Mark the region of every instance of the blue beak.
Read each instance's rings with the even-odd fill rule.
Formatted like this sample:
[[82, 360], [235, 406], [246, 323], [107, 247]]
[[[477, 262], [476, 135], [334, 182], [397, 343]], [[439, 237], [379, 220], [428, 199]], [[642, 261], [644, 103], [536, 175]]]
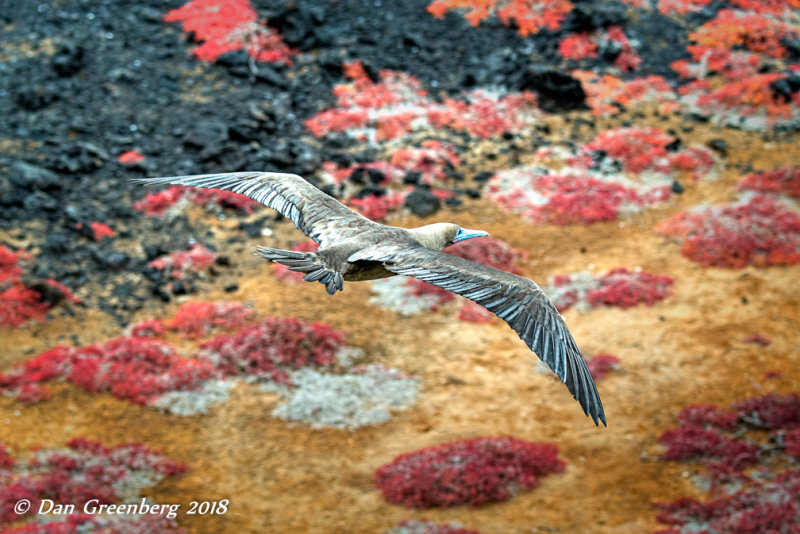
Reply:
[[473, 230], [464, 228], [460, 228], [456, 236], [453, 241], [453, 243], [457, 243], [469, 239], [478, 237], [489, 236], [488, 232], [483, 231], [479, 230]]

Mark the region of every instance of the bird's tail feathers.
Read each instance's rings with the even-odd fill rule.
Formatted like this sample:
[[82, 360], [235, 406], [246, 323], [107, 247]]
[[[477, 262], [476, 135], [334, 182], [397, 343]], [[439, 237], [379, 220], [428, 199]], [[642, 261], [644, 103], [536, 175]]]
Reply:
[[341, 274], [331, 269], [322, 262], [318, 254], [311, 252], [297, 252], [258, 246], [255, 251], [256, 255], [286, 266], [292, 271], [305, 273], [302, 280], [310, 282], [317, 281], [326, 286], [327, 293], [333, 295], [337, 290], [342, 291], [344, 279]]

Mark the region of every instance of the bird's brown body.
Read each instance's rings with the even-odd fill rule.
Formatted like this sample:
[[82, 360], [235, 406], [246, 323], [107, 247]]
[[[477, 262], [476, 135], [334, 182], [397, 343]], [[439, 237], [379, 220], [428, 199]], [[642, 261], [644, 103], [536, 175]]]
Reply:
[[432, 250], [440, 251], [452, 244], [459, 226], [448, 223], [438, 223], [413, 229], [407, 229], [383, 225], [380, 233], [367, 233], [357, 238], [350, 238], [326, 247], [320, 247], [316, 253], [324, 263], [334, 266], [337, 271], [341, 273], [345, 281], [364, 281], [373, 280], [396, 276], [397, 273], [387, 270], [382, 262], [365, 260], [349, 260], [357, 253], [371, 246], [377, 246], [389, 240], [401, 246], [411, 247], [421, 245]]

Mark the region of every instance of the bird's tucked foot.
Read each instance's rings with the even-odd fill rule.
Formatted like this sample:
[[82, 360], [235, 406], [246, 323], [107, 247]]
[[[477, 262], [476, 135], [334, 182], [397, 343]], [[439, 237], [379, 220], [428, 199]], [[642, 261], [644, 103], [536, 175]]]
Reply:
[[277, 263], [287, 266], [292, 271], [305, 273], [302, 280], [310, 282], [317, 281], [326, 286], [326, 291], [332, 296], [337, 290], [342, 291], [344, 280], [341, 274], [325, 265], [317, 254], [312, 252], [297, 252], [258, 246], [256, 249], [255, 254]]

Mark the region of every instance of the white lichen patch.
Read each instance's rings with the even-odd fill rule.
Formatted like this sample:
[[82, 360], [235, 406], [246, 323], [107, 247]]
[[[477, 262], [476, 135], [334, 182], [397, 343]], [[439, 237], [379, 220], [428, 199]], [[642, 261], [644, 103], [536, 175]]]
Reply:
[[291, 380], [295, 387], [289, 394], [288, 398], [273, 411], [273, 415], [289, 421], [306, 423], [315, 428], [329, 427], [347, 429], [382, 423], [389, 420], [393, 411], [409, 406], [416, 400], [420, 380], [405, 375], [396, 370], [374, 365], [365, 368], [361, 371], [340, 375], [327, 374], [311, 369], [302, 369], [292, 373]]
[[160, 396], [149, 405], [172, 415], [189, 416], [207, 413], [209, 407], [225, 402], [228, 398], [228, 391], [233, 384], [234, 380], [208, 380], [199, 390], [191, 391], [172, 391]]
[[386, 308], [406, 316], [415, 315], [432, 309], [440, 304], [440, 300], [438, 296], [432, 294], [414, 295], [408, 291], [406, 276], [397, 276], [372, 282], [372, 290], [374, 294], [368, 301], [372, 304]]

